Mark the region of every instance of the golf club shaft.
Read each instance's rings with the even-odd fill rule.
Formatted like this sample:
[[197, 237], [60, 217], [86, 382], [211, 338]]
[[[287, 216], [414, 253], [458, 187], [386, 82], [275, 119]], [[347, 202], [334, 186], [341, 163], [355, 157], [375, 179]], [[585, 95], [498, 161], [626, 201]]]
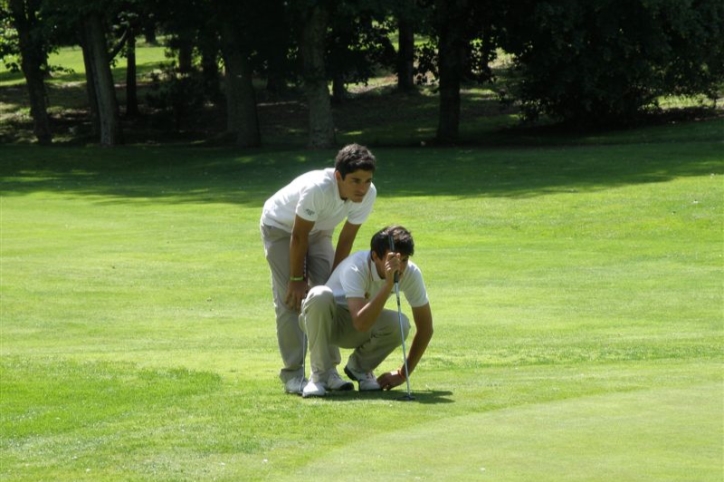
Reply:
[[[401, 308], [399, 286], [399, 272], [394, 272], [394, 288], [396, 296], [398, 319], [402, 344], [404, 371], [408, 398], [411, 398], [411, 394], [409, 378], [409, 373], [406, 350]], [[390, 252], [395, 252], [394, 247], [394, 239], [392, 233], [389, 233], [388, 238]]]
[[396, 300], [397, 302], [398, 318], [400, 329], [402, 345], [403, 357], [404, 368], [406, 385], [407, 389], [407, 393], [408, 397], [411, 397], [411, 394], [409, 378], [409, 373], [406, 350], [405, 342], [405, 338], [403, 328], [402, 315], [401, 310], [399, 288], [399, 282], [395, 281], [395, 286]]
[[[300, 385], [300, 392], [302, 392], [305, 384], [304, 381], [306, 377], [306, 360], [308, 349], [308, 332], [306, 320], [306, 317], [300, 314], [304, 318], [304, 322], [305, 328], [304, 327], [303, 346], [302, 373]], [[303, 269], [303, 276], [306, 281], [307, 278], [307, 264], [305, 258]], [[310, 381], [312, 377], [310, 370]]]

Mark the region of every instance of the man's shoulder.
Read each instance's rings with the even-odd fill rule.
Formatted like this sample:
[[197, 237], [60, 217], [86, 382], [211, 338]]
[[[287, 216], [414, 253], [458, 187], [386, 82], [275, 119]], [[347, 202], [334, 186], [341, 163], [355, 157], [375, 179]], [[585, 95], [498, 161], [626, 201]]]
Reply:
[[301, 174], [295, 178], [295, 182], [300, 182], [304, 184], [311, 184], [323, 183], [330, 180], [329, 169], [318, 169], [316, 170], [311, 170]]
[[352, 268], [356, 266], [365, 266], [367, 262], [369, 255], [369, 250], [362, 250], [353, 253], [348, 256], [343, 262], [347, 268]]
[[369, 251], [358, 251], [349, 255], [348, 257], [341, 261], [335, 271], [338, 271], [340, 276], [345, 276], [349, 273], [358, 273], [365, 270], [367, 266], [369, 255]]
[[408, 269], [410, 266], [416, 272], [422, 274], [422, 270], [419, 265], [413, 262], [414, 261], [409, 261], [408, 265]]
[[298, 178], [301, 185], [301, 189], [308, 192], [315, 191], [322, 194], [333, 193], [334, 191], [335, 181], [333, 173], [333, 169], [323, 169], [319, 170], [309, 171]]

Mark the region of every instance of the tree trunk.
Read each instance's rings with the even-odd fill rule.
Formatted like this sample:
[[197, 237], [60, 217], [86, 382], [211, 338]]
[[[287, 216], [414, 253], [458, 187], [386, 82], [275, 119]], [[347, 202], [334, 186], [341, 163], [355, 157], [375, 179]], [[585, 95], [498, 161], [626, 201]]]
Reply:
[[214, 104], [219, 104], [222, 99], [222, 94], [220, 88], [220, 72], [218, 58], [219, 45], [214, 31], [214, 35], [205, 35], [200, 45], [201, 53], [201, 63], [202, 75], [204, 86], [204, 92]]
[[326, 78], [325, 59], [325, 37], [328, 21], [328, 13], [321, 4], [316, 4], [307, 11], [303, 24], [300, 46], [304, 65], [304, 78], [305, 90], [309, 111], [309, 134], [308, 147], [313, 148], [328, 148], [333, 146], [335, 142], [334, 125], [329, 92]]
[[44, 79], [45, 74], [44, 67], [47, 63], [47, 55], [43, 47], [36, 11], [39, 6], [32, 1], [12, 0], [9, 5], [13, 21], [17, 30], [21, 55], [21, 68], [25, 77], [31, 106], [31, 115], [33, 119], [35, 135], [40, 145], [47, 145], [52, 143], [52, 135], [47, 107], [48, 103]]
[[86, 51], [89, 56], [93, 85], [95, 90], [98, 110], [98, 117], [100, 129], [100, 144], [107, 147], [116, 145], [121, 143], [121, 132], [118, 111], [118, 105], [115, 93], [114, 84], [109, 64], [105, 33], [100, 15], [92, 12], [83, 18], [83, 30], [85, 37]]
[[436, 140], [442, 144], [451, 144], [458, 140], [460, 119], [460, 92], [465, 55], [465, 40], [463, 30], [459, 26], [464, 25], [467, 5], [467, 0], [437, 0], [439, 44], [438, 60], [440, 89], [439, 119]]
[[100, 127], [98, 103], [93, 76], [93, 70], [90, 51], [87, 45], [87, 38], [83, 33], [79, 36], [82, 49], [86, 80], [86, 90], [88, 98], [88, 105], [91, 124], [91, 131], [94, 136], [100, 136]]
[[136, 45], [136, 32], [134, 27], [130, 25], [126, 48], [127, 63], [126, 82], [126, 117], [137, 117], [139, 114], [137, 90], [137, 84]]
[[398, 89], [402, 91], [409, 91], [414, 90], [414, 30], [411, 21], [403, 16], [398, 19], [398, 30], [399, 34], [398, 43], [397, 69], [398, 77]]
[[240, 147], [256, 147], [260, 145], [261, 141], [254, 90], [252, 82], [252, 70], [249, 59], [248, 53], [244, 51], [236, 30], [236, 26], [229, 17], [222, 19], [221, 34], [222, 49], [226, 70], [227, 127], [228, 131], [236, 134], [236, 145]]
[[344, 78], [344, 74], [340, 73], [335, 73], [332, 83], [332, 96], [331, 101], [336, 104], [342, 104], [345, 100], [347, 96], [347, 92]]
[[[270, 92], [277, 95], [283, 95], [288, 91], [287, 82], [288, 78], [287, 63], [288, 45], [282, 41], [269, 41], [265, 47], [268, 66], [268, 73], [266, 89]], [[285, 0], [267, 0], [265, 9], [267, 18], [272, 19], [276, 26], [280, 22], [287, 23], [285, 19], [288, 2]], [[269, 30], [272, 31], [273, 27], [269, 25]]]
[[190, 73], [193, 69], [193, 39], [190, 32], [183, 31], [179, 36], [178, 41], [179, 51], [178, 56], [179, 68], [179, 72], [183, 74]]
[[143, 21], [142, 29], [144, 37], [145, 42], [149, 45], [157, 45], [156, 27], [156, 23], [153, 16], [147, 15]]

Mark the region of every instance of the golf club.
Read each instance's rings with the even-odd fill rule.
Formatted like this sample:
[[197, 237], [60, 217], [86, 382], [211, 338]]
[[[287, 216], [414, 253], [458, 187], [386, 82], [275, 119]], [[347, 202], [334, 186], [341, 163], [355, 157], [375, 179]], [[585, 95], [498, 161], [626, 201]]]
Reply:
[[[299, 390], [301, 395], [305, 386], [306, 370], [306, 360], [308, 348], [308, 331], [306, 321], [306, 317], [304, 317], [305, 327], [303, 335], [303, 348], [302, 371], [302, 375], [300, 383], [300, 388]], [[303, 270], [303, 275], [305, 279], [307, 279], [307, 275], [306, 258], [305, 260]], [[311, 372], [310, 374], [310, 380], [311, 378]]]
[[[409, 374], [407, 359], [405, 341], [403, 326], [400, 300], [399, 283], [399, 273], [395, 271], [394, 278], [394, 286], [396, 297], [398, 317], [402, 345], [404, 369], [407, 393], [400, 399], [406, 401], [415, 400], [410, 391]], [[394, 241], [392, 233], [389, 233], [388, 236], [390, 252], [394, 252]]]

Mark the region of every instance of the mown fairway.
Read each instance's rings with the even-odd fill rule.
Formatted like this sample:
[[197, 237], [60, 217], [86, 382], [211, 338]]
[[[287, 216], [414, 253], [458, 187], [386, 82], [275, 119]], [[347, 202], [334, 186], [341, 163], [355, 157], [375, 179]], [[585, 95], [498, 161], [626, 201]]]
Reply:
[[[722, 481], [722, 316], [724, 124], [720, 121], [518, 147], [435, 149], [373, 149], [381, 164], [375, 180], [380, 196], [371, 220], [362, 229], [355, 247], [364, 250], [373, 231], [396, 221], [411, 229], [418, 245], [414, 260], [423, 268], [437, 325], [433, 341], [411, 381], [416, 402], [397, 402], [402, 390], [379, 394], [344, 394], [311, 401], [284, 395], [276, 376], [279, 367], [268, 278], [257, 225], [263, 199], [299, 172], [330, 165], [334, 152], [268, 149], [246, 153], [214, 148], [126, 147], [116, 149], [0, 147], [2, 287], [0, 381], [0, 478], [4, 481], [396, 480], [595, 481]], [[402, 361], [399, 351], [380, 368], [396, 369]]]

